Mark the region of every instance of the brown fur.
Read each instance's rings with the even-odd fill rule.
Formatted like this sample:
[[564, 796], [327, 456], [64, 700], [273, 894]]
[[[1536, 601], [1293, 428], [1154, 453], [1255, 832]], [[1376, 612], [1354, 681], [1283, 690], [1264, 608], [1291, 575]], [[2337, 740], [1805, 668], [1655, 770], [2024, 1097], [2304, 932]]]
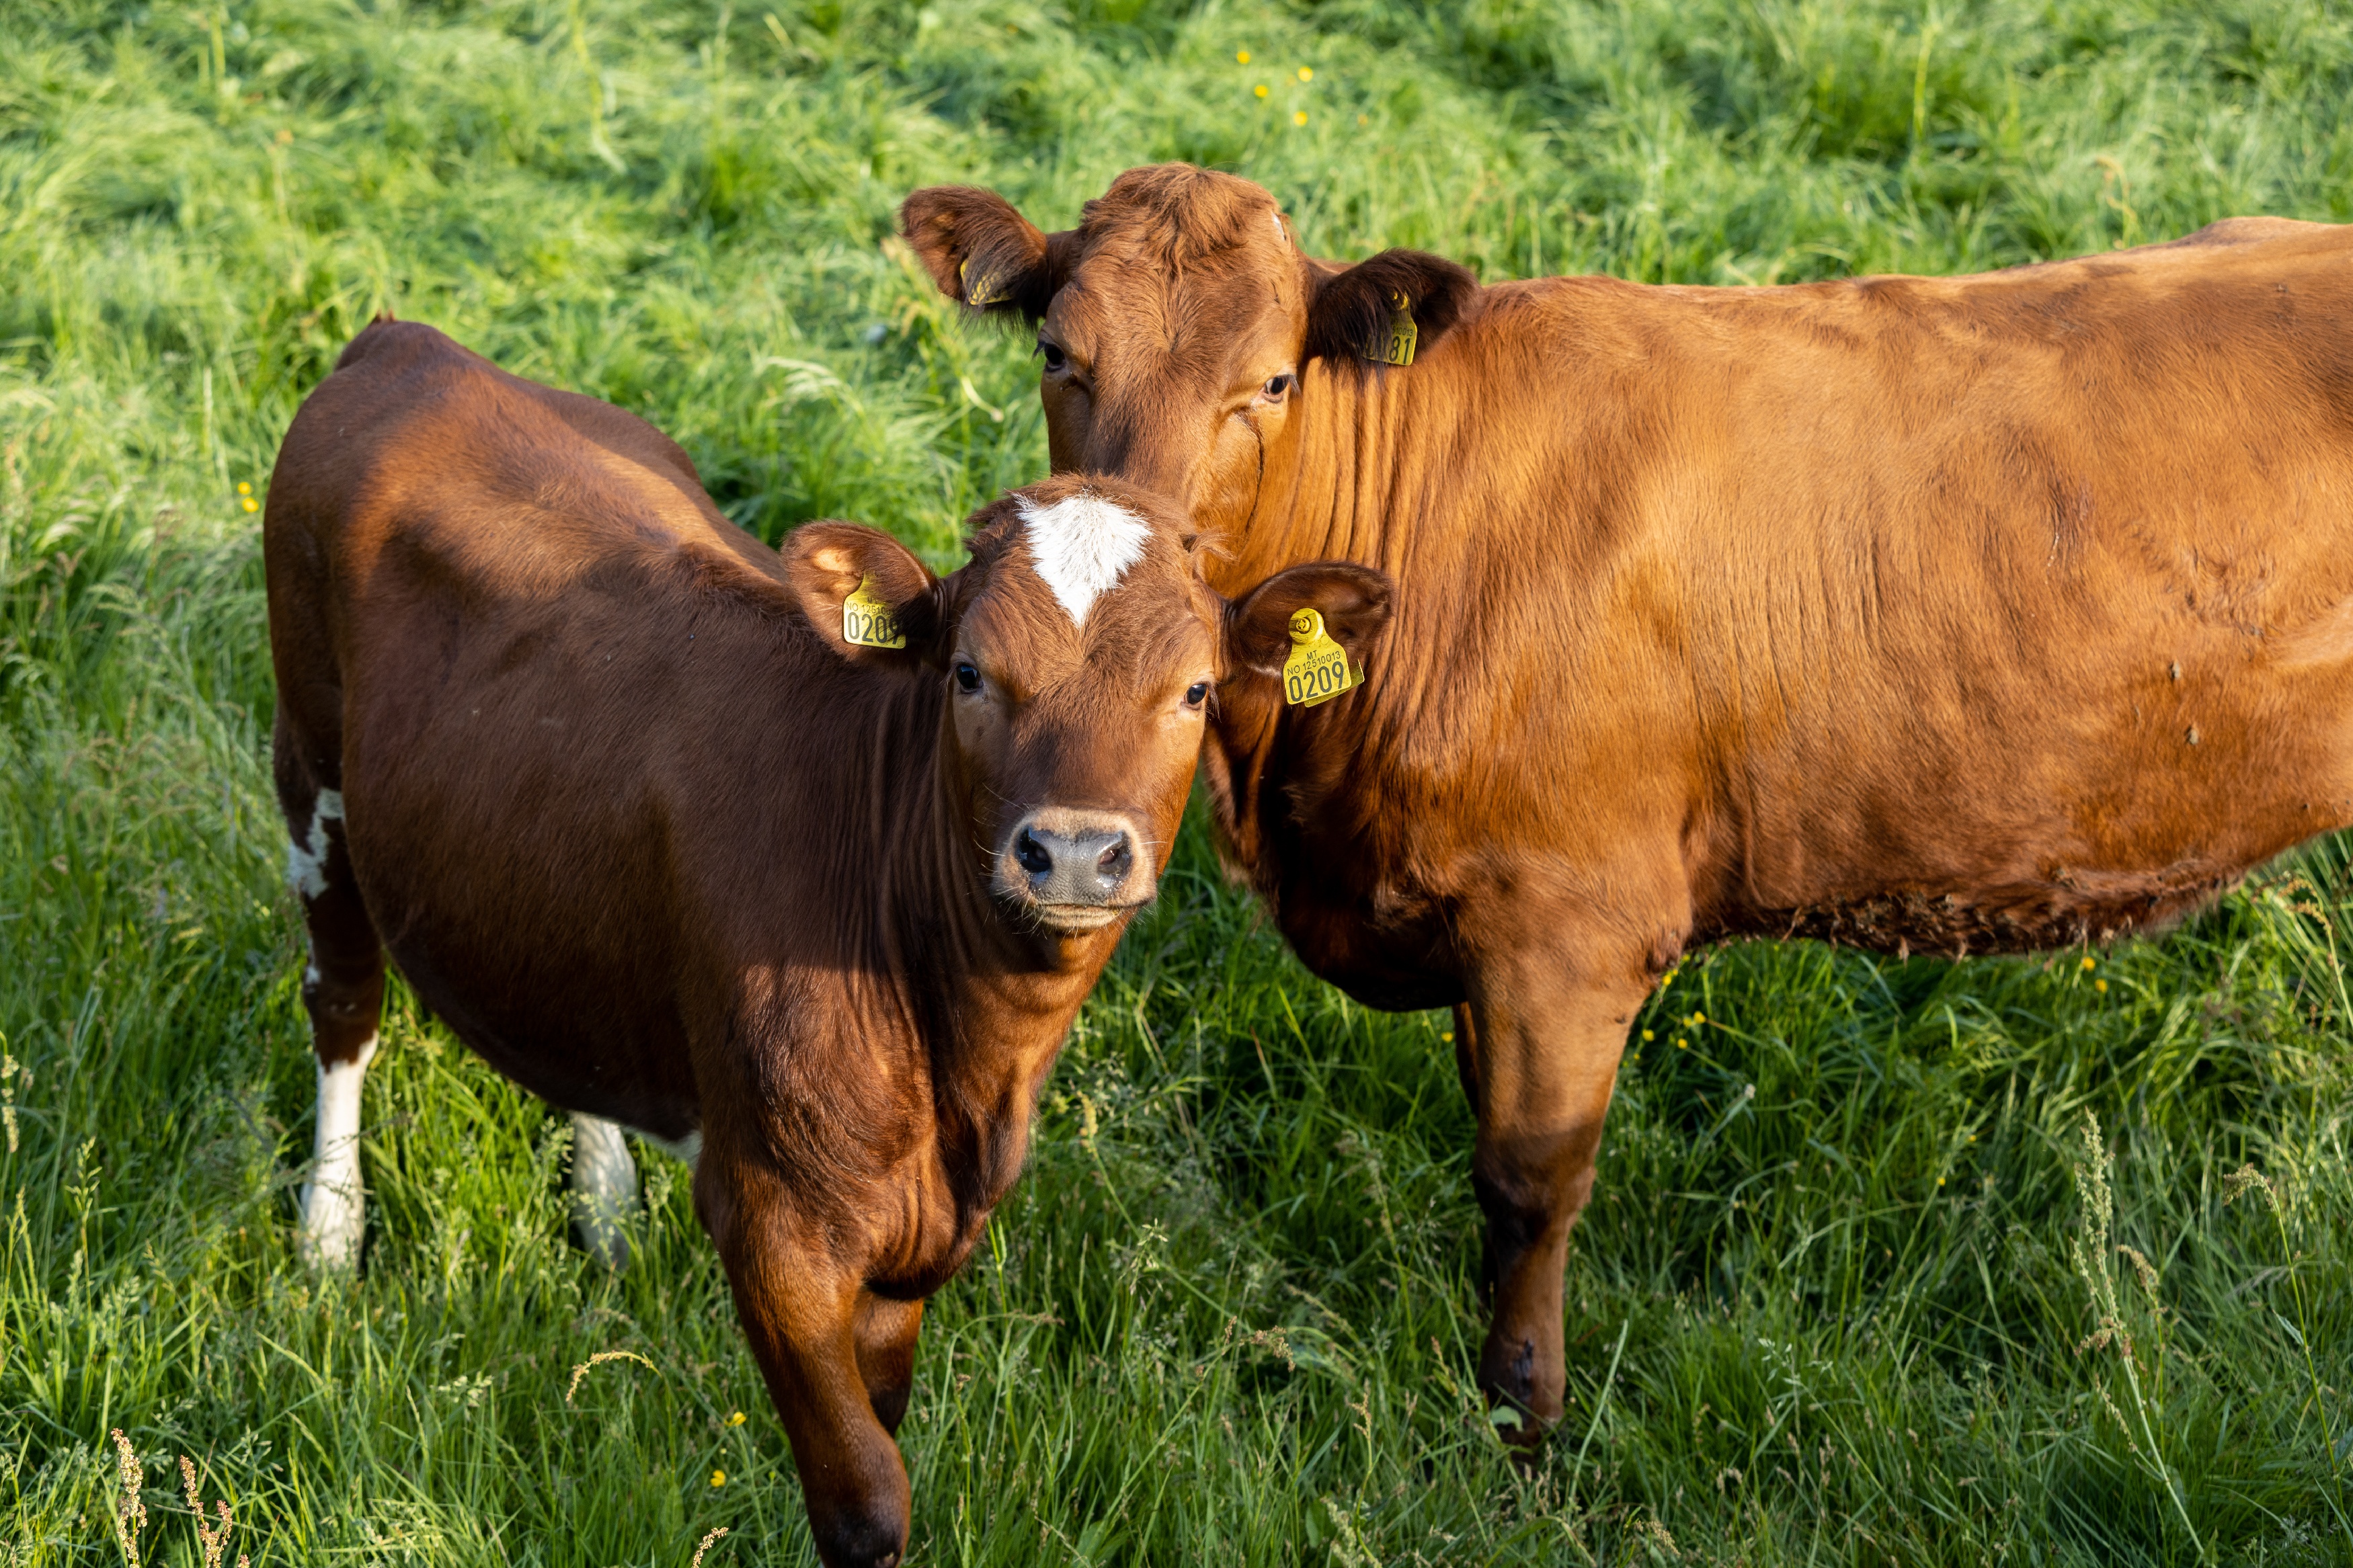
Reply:
[[[1881, 278], [1773, 289], [1651, 288], [1589, 277], [1470, 287], [1449, 262], [1388, 253], [1381, 284], [1411, 291], [1421, 341], [1409, 368], [1370, 365], [1357, 352], [1369, 316], [1349, 268], [1297, 254], [1258, 186], [1200, 170], [1129, 173], [1071, 231], [1040, 239], [1039, 337], [1067, 359], [1040, 381], [1055, 468], [1109, 470], [1182, 500], [1229, 552], [1212, 581], [1323, 554], [1381, 565], [1400, 586], [1367, 692], [1306, 713], [1263, 691], [1225, 706], [1207, 761], [1226, 849], [1315, 972], [1385, 1007], [1467, 1004], [1460, 1033], [1481, 1129], [1473, 1175], [1490, 1216], [1496, 1317], [1482, 1362], [1488, 1388], [1550, 1422], [1561, 1410], [1561, 1268], [1632, 1012], [1685, 944], [1740, 935], [1811, 935], [1888, 951], [2013, 952], [2152, 930], [2231, 885], [2246, 868], [2353, 815], [2353, 230], [2270, 219], [2232, 220], [2179, 243], [1964, 279]], [[1222, 244], [1165, 266], [1156, 236], [1196, 226]]]
[[[1239, 692], [1271, 682], [1228, 652], [1229, 610], [1201, 581], [1178, 513], [1121, 484], [1057, 479], [1021, 494], [1044, 504], [1092, 489], [1152, 524], [1144, 555], [1076, 626], [1035, 572], [1013, 496], [975, 514], [972, 563], [943, 582], [884, 534], [834, 522], [803, 527], [781, 559], [715, 512], [679, 448], [619, 409], [513, 378], [424, 326], [383, 321], [363, 332], [295, 418], [279, 458], [265, 521], [281, 805], [300, 843], [323, 789], [343, 792], [322, 892], [305, 900], [318, 972], [306, 987], [322, 1063], [350, 1058], [374, 1032], [387, 951], [423, 999], [493, 1066], [558, 1105], [703, 1144], [693, 1191], [800, 1468], [819, 1552], [828, 1563], [890, 1563], [904, 1547], [908, 1482], [890, 1435], [905, 1405], [923, 1298], [957, 1269], [1022, 1163], [1035, 1096], [1075, 1011], [1169, 852], [1201, 742], [1205, 681]], [[1145, 853], [1093, 911], [1026, 903], [1005, 890], [1017, 826], [1055, 812], [1134, 823]], [[856, 649], [840, 640], [841, 600], [863, 580], [901, 610], [906, 650]], [[1345, 564], [1282, 574], [1257, 593], [1296, 605], [1358, 593], [1377, 575]], [[965, 695], [955, 667], [968, 660], [983, 686]]]

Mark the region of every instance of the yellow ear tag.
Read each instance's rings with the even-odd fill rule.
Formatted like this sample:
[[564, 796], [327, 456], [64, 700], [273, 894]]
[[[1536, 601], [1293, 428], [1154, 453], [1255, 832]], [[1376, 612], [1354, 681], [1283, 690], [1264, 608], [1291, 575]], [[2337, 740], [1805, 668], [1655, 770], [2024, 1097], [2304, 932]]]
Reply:
[[1401, 291], [1392, 290], [1390, 296], [1391, 313], [1385, 331], [1378, 332], [1366, 347], [1366, 358], [1395, 366], [1409, 366], [1414, 361], [1418, 342], [1418, 327], [1406, 297]]
[[976, 281], [970, 276], [971, 259], [967, 258], [959, 264], [958, 279], [965, 290], [965, 303], [978, 310], [1013, 301], [1010, 293], [998, 293], [1004, 280], [997, 271], [985, 269]]
[[880, 648], [902, 649], [908, 645], [892, 607], [872, 594], [871, 576], [861, 578], [859, 587], [843, 601], [843, 639], [851, 645]]
[[1327, 634], [1319, 611], [1304, 606], [1290, 617], [1289, 631], [1293, 646], [1283, 668], [1286, 704], [1314, 707], [1364, 683], [1362, 668], [1351, 668], [1345, 650]]

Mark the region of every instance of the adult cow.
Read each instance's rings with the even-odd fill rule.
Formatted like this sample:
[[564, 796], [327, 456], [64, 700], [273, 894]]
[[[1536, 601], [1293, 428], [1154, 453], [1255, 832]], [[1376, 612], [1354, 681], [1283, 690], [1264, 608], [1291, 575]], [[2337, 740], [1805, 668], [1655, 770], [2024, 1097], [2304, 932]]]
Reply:
[[1286, 570], [1233, 605], [1202, 584], [1181, 513], [1117, 481], [1053, 479], [976, 512], [969, 563], [943, 582], [885, 533], [838, 522], [799, 528], [782, 559], [719, 516], [681, 450], [622, 410], [509, 376], [426, 326], [382, 321], [363, 332], [293, 419], [272, 479], [263, 529], [278, 705], [274, 767], [314, 958], [303, 987], [320, 1065], [317, 1170], [303, 1204], [307, 1247], [325, 1262], [350, 1263], [360, 1245], [359, 1088], [375, 1047], [387, 949], [420, 997], [497, 1068], [588, 1122], [603, 1158], [575, 1161], [606, 1212], [635, 1182], [614, 1121], [699, 1148], [692, 1192], [798, 1464], [819, 1553], [830, 1564], [894, 1563], [906, 1541], [909, 1484], [892, 1437], [907, 1400], [923, 1298], [957, 1269], [1021, 1164], [1037, 1090], [1082, 1000], [1166, 861], [1195, 769], [1209, 693], [1273, 686], [1293, 612], [1317, 606], [1358, 656], [1388, 596], [1378, 574], [1341, 563]]
[[1458, 1005], [1461, 1069], [1479, 1117], [1472, 1179], [1487, 1218], [1493, 1320], [1480, 1363], [1486, 1389], [1551, 1423], [1562, 1409], [1562, 1274], [1631, 1015], [1687, 944], [1742, 935], [1810, 935], [1895, 952], [2023, 951], [2147, 930], [2213, 896], [2254, 863], [2353, 818], [2353, 230], [2268, 219], [2226, 221], [2174, 244], [1961, 279], [1883, 277], [1771, 289], [1644, 287], [1597, 277], [1479, 285], [1457, 264], [1400, 250], [1346, 267], [1302, 255], [1269, 193], [1240, 178], [1173, 164], [1123, 174], [1071, 230], [1045, 236], [993, 193], [932, 188], [905, 202], [902, 230], [944, 291], [977, 310], [1036, 321], [1053, 466], [1110, 471], [1181, 500], [1228, 542], [1233, 581], [1305, 557], [1343, 556], [1386, 568], [1400, 596], [1369, 691], [1348, 702], [1289, 712], [1263, 691], [1226, 704], [1208, 773], [1225, 843], [1311, 969], [1373, 1005]]

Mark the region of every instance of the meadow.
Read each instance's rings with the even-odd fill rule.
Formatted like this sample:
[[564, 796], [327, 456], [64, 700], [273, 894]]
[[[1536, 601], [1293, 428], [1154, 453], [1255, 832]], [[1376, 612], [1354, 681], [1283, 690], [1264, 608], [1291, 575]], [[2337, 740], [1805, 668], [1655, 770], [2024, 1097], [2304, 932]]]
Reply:
[[[235, 1511], [229, 1562], [629, 1565], [726, 1564], [812, 1563], [793, 1468], [676, 1165], [651, 1152], [635, 1266], [616, 1277], [566, 1240], [564, 1121], [490, 1073], [396, 987], [365, 1106], [372, 1233], [358, 1280], [313, 1279], [290, 1244], [312, 1105], [299, 931], [267, 775], [270, 697], [255, 500], [293, 407], [375, 311], [433, 322], [519, 373], [628, 405], [678, 437], [728, 513], [769, 541], [816, 515], [882, 523], [944, 567], [971, 507], [1046, 469], [1027, 342], [959, 321], [891, 237], [895, 202], [927, 183], [990, 184], [1051, 228], [1131, 163], [1182, 157], [1263, 181], [1320, 255], [1419, 245], [1498, 278], [1578, 270], [1691, 283], [1973, 269], [2171, 237], [2234, 212], [2353, 218], [2353, 12], [2315, 0], [1538, 0], [863, 5], [857, 0], [0, 0], [0, 1539], [13, 1565], [205, 1562], [176, 1463]], [[1688, 959], [1641, 1018], [1568, 1273], [1570, 1413], [1534, 1466], [1513, 1463], [1476, 1397], [1478, 1224], [1446, 1016], [1370, 1014], [1306, 975], [1216, 865], [1198, 816], [1049, 1083], [1034, 1160], [971, 1268], [934, 1302], [903, 1442], [915, 1489], [914, 1563], [2353, 1563], [2353, 1005], [2345, 971], [2353, 870], [2345, 844], [2316, 845], [2165, 940], [2033, 961], [1892, 961], [1802, 944], [1728, 946]], [[121, 1538], [117, 1428], [134, 1450], [144, 1532]]]

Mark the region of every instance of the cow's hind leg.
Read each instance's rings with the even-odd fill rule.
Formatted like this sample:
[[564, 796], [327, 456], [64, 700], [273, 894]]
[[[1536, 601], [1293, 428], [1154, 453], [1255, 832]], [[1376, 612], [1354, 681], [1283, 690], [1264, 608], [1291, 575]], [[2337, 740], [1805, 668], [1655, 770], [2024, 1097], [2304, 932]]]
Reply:
[[290, 834], [286, 875], [302, 907], [311, 949], [301, 992], [311, 1023], [318, 1075], [316, 1140], [311, 1179], [302, 1191], [299, 1249], [309, 1261], [325, 1269], [346, 1269], [356, 1264], [364, 1229], [364, 1199], [358, 1146], [363, 1083], [377, 1042], [385, 975], [383, 949], [351, 873], [341, 792], [320, 784], [301, 760], [301, 751], [281, 711], [276, 739], [278, 791]]
[[573, 1112], [574, 1141], [571, 1176], [573, 1219], [584, 1248], [614, 1269], [625, 1268], [630, 1250], [622, 1220], [637, 1206], [638, 1172], [619, 1124], [582, 1112]]

